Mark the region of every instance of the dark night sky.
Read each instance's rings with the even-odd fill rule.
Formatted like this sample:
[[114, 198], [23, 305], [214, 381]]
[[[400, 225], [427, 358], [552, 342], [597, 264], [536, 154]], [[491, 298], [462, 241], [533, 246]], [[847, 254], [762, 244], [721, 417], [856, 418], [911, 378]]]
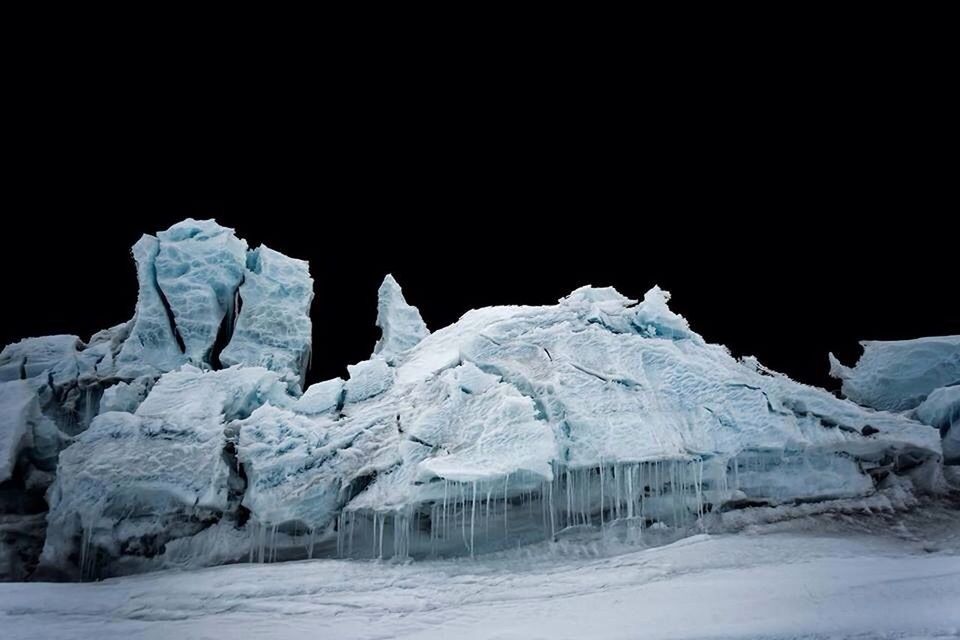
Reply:
[[313, 380], [345, 374], [344, 366], [368, 357], [376, 339], [376, 290], [385, 273], [392, 272], [433, 331], [455, 320], [469, 308], [503, 303], [548, 304], [582, 284], [610, 285], [635, 298], [656, 282], [673, 293], [672, 305], [703, 336], [806, 382], [827, 385], [827, 351], [855, 360], [858, 339], [898, 339], [960, 333], [957, 258], [955, 170], [942, 151], [956, 146], [947, 102], [925, 102], [913, 92], [911, 106], [867, 99], [819, 103], [817, 96], [774, 96], [750, 109], [720, 101], [705, 112], [696, 101], [663, 100], [641, 116], [633, 102], [599, 101], [593, 105], [542, 102], [495, 109], [485, 102], [469, 113], [449, 104], [449, 113], [394, 111], [385, 116], [370, 102], [349, 118], [330, 117], [311, 127], [296, 118], [273, 120], [263, 134], [251, 133], [243, 119], [218, 121], [215, 113], [184, 110], [148, 122], [54, 117], [46, 110], [10, 132], [5, 194], [0, 343], [55, 332], [89, 334], [132, 317], [137, 282], [129, 248], [143, 232], [156, 232], [184, 217], [214, 217], [251, 243], [309, 260], [315, 281]]

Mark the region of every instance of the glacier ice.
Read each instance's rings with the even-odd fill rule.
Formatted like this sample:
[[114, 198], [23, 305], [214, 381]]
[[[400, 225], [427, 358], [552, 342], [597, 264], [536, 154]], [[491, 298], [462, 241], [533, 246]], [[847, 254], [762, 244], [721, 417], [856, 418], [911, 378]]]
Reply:
[[391, 274], [387, 274], [378, 291], [378, 311], [376, 325], [382, 330], [382, 336], [375, 346], [373, 355], [379, 355], [391, 363], [398, 354], [411, 348], [430, 333], [417, 308], [408, 304], [398, 283]]
[[217, 354], [212, 352], [219, 333], [224, 332], [229, 340], [236, 311], [236, 295], [245, 274], [247, 262], [247, 243], [235, 236], [231, 230], [220, 226], [213, 221], [185, 220], [158, 234], [159, 250], [154, 261], [157, 282], [165, 297], [175, 320], [177, 333], [182, 341], [184, 354], [191, 363], [198, 366], [210, 365]]
[[[82, 342], [76, 335], [34, 338], [6, 347], [0, 357], [0, 490], [0, 515], [16, 517], [0, 546], [8, 577], [32, 573], [42, 544], [39, 575], [97, 577], [169, 567], [328, 555], [371, 557], [471, 554], [598, 528], [631, 536], [674, 537], [718, 521], [718, 514], [743, 507], [869, 496], [890, 476], [908, 475], [920, 489], [935, 489], [942, 449], [938, 431], [957, 433], [953, 391], [925, 391], [926, 403], [900, 414], [866, 408], [768, 370], [753, 358], [735, 359], [724, 347], [709, 344], [669, 307], [669, 293], [655, 286], [638, 302], [609, 287], [580, 287], [554, 305], [491, 307], [468, 311], [455, 323], [431, 333], [389, 274], [380, 288], [376, 322], [383, 333], [370, 359], [346, 367], [350, 376], [319, 382], [301, 392], [312, 349], [309, 314], [314, 288], [307, 264], [262, 246], [252, 250], [230, 230], [211, 221], [187, 220], [134, 245], [140, 291], [133, 319]], [[858, 388], [858, 368], [844, 371], [853, 389]]]
[[220, 362], [225, 366], [240, 364], [263, 366], [275, 371], [291, 374], [302, 388], [310, 361], [312, 339], [309, 312], [313, 296], [313, 282], [306, 262], [285, 256], [264, 246], [248, 252], [246, 274], [237, 294], [242, 304], [229, 344], [220, 354]]
[[[205, 371], [225, 366], [217, 357], [226, 352], [227, 364], [260, 365], [281, 375], [291, 397], [299, 394], [310, 353], [312, 281], [306, 264], [263, 247], [247, 252], [247, 243], [213, 221], [186, 220], [155, 236], [144, 235], [132, 248], [140, 291], [132, 320], [95, 334], [86, 343], [76, 336], [65, 335], [29, 338], [5, 347], [0, 355], [0, 458], [8, 478], [0, 481], [0, 515], [6, 522], [0, 541], [0, 557], [17, 558], [0, 577], [23, 577], [34, 569], [43, 539], [45, 502], [42, 493], [54, 479], [61, 450], [79, 443], [96, 415], [117, 411], [135, 414], [159, 377], [192, 362]], [[246, 313], [240, 308], [246, 294]], [[25, 543], [23, 531], [29, 531], [29, 541]]]
[[67, 566], [70, 553], [79, 553], [79, 571], [84, 572], [96, 558], [90, 554], [105, 553], [111, 556], [155, 554], [168, 540], [196, 533], [218, 521], [230, 506], [231, 474], [236, 472], [229, 459], [227, 423], [246, 417], [257, 407], [270, 400], [285, 402], [288, 394], [277, 373], [258, 367], [238, 367], [206, 372], [187, 364], [176, 371], [163, 375], [134, 413], [108, 412], [97, 416], [92, 423], [61, 456], [57, 478], [50, 492], [49, 532], [41, 561], [49, 566]]
[[831, 375], [842, 379], [842, 393], [852, 400], [865, 406], [888, 411], [912, 411], [912, 417], [939, 430], [943, 437], [942, 445], [945, 464], [960, 464], [960, 384], [960, 336], [942, 336], [900, 341], [876, 342], [862, 342], [864, 353], [854, 368], [845, 367], [830, 353]]
[[185, 362], [182, 339], [179, 335], [168, 303], [158, 283], [155, 263], [159, 250], [159, 239], [144, 234], [133, 247], [132, 252], [137, 266], [138, 288], [138, 297], [129, 337], [125, 340], [116, 359], [119, 377], [134, 377], [150, 374], [158, 375], [176, 368]]
[[942, 444], [945, 463], [950, 464], [960, 464], [960, 384], [948, 387], [942, 387], [932, 391], [914, 412], [917, 419], [938, 429], [944, 438]]
[[861, 405], [889, 411], [901, 411], [917, 407], [933, 389], [960, 384], [960, 336], [942, 336], [899, 341], [861, 341], [864, 352], [854, 368], [846, 367], [830, 353], [831, 375], [842, 380], [842, 392], [848, 398]]

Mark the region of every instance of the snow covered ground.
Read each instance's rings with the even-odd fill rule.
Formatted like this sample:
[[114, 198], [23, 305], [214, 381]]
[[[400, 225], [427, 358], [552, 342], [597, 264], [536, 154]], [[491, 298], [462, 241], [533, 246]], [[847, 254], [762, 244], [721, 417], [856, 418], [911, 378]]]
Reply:
[[0, 584], [0, 637], [6, 639], [111, 638], [325, 638], [649, 638], [960, 638], [960, 511], [955, 503], [926, 505], [906, 513], [833, 513], [749, 528], [735, 534], [693, 536], [670, 545], [646, 549], [605, 542], [594, 535], [477, 557], [403, 564], [372, 561], [319, 560], [267, 565], [232, 565], [187, 572], [170, 571], [83, 584]]

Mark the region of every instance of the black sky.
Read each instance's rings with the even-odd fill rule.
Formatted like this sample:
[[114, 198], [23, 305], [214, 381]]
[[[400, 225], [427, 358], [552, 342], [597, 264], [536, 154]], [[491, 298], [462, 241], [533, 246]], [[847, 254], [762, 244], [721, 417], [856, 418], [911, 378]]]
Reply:
[[422, 108], [397, 97], [360, 104], [345, 97], [333, 111], [307, 120], [302, 110], [284, 117], [218, 112], [199, 103], [142, 117], [71, 105], [70, 118], [59, 118], [51, 106], [23, 115], [8, 132], [2, 232], [0, 343], [53, 332], [89, 334], [132, 317], [137, 282], [129, 248], [143, 232], [154, 233], [185, 217], [214, 218], [248, 240], [309, 261], [315, 281], [313, 380], [344, 374], [346, 365], [368, 357], [376, 339], [376, 291], [385, 273], [392, 272], [432, 330], [449, 324], [470, 308], [495, 304], [550, 304], [581, 284], [610, 285], [637, 299], [654, 283], [673, 292], [672, 306], [703, 336], [806, 382], [828, 386], [827, 351], [855, 360], [860, 339], [897, 339], [960, 333], [956, 219], [955, 129], [948, 104], [916, 90], [907, 101], [878, 100], [837, 84], [824, 93], [790, 94], [786, 85], [747, 96], [669, 94], [648, 103], [599, 88], [579, 100], [487, 101]]

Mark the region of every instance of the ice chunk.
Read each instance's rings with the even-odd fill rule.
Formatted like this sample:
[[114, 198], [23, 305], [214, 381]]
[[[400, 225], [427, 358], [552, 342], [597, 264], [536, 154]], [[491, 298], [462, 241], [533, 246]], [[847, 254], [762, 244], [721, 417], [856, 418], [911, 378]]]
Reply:
[[144, 234], [131, 250], [136, 262], [139, 287], [136, 307], [129, 336], [124, 343], [116, 359], [119, 378], [132, 378], [147, 374], [157, 375], [175, 369], [186, 360], [183, 351], [182, 341], [177, 333], [173, 314], [164, 295], [159, 286], [155, 264], [160, 245], [158, 238]]
[[104, 390], [100, 403], [99, 413], [106, 413], [112, 411], [118, 411], [134, 413], [141, 402], [145, 399], [156, 380], [153, 376], [146, 375], [137, 378], [129, 383], [120, 382]]
[[78, 361], [79, 354], [84, 345], [78, 337], [73, 335], [55, 335], [43, 337], [28, 338], [6, 346], [0, 354], [0, 381], [35, 378], [42, 374], [47, 375], [56, 387], [64, 386], [75, 381], [79, 375], [81, 365]]
[[831, 375], [842, 380], [842, 392], [848, 398], [859, 404], [877, 409], [892, 411], [901, 411], [915, 408], [936, 388], [960, 384], [960, 336], [942, 336], [900, 341], [861, 341], [864, 351], [855, 368], [845, 367], [830, 353]]
[[[247, 417], [260, 405], [270, 401], [282, 405], [290, 400], [277, 374], [258, 367], [237, 367], [209, 373], [189, 366], [162, 376], [135, 413], [110, 412], [98, 416], [76, 442], [62, 453], [57, 479], [50, 492], [49, 532], [42, 560], [47, 567], [66, 570], [71, 566], [71, 553], [80, 552], [82, 573], [110, 572], [110, 561], [123, 555], [150, 555], [170, 539], [191, 535], [217, 521], [228, 508], [231, 474], [236, 471], [228, 464], [226, 427], [229, 421]], [[75, 544], [82, 536], [83, 542], [79, 550]]]
[[340, 378], [335, 378], [311, 385], [295, 403], [294, 408], [297, 412], [305, 414], [319, 414], [331, 412], [344, 403], [344, 381]]
[[394, 370], [387, 364], [386, 360], [380, 357], [374, 357], [372, 359], [348, 366], [349, 380], [344, 384], [346, 402], [355, 403], [382, 393], [391, 387], [394, 380]]
[[189, 361], [196, 366], [211, 366], [218, 354], [212, 352], [219, 333], [223, 332], [225, 338], [229, 339], [233, 326], [236, 309], [236, 293], [245, 274], [247, 243], [235, 236], [232, 229], [224, 228], [212, 220], [199, 221], [187, 219], [158, 234], [159, 248], [154, 261], [157, 283], [167, 302], [175, 320], [176, 329], [184, 344], [184, 353]]
[[670, 298], [670, 293], [655, 286], [644, 295], [644, 300], [637, 307], [633, 322], [643, 336], [650, 337], [658, 337], [672, 339], [692, 339], [703, 341], [700, 337], [691, 331], [687, 321], [681, 316], [672, 312], [667, 305]]
[[931, 392], [923, 403], [918, 406], [914, 413], [917, 419], [938, 429], [943, 437], [943, 451], [945, 463], [950, 464], [960, 464], [960, 384], [948, 387], [942, 387]]
[[399, 436], [392, 419], [386, 418], [370, 422], [361, 418], [350, 420], [333, 421], [328, 418], [305, 416], [271, 406], [264, 406], [236, 425], [239, 432], [239, 460], [243, 463], [248, 483], [243, 502], [257, 522], [267, 525], [299, 525], [304, 528], [321, 530], [332, 522], [338, 509], [351, 497], [351, 493], [364, 486], [361, 478], [375, 474], [397, 463], [398, 459], [396, 444]]
[[417, 308], [407, 303], [400, 287], [391, 274], [387, 274], [378, 291], [378, 312], [376, 324], [382, 331], [382, 336], [375, 346], [374, 355], [380, 355], [389, 363], [393, 363], [397, 356], [413, 347], [430, 333]]
[[17, 464], [21, 459], [42, 470], [49, 471], [54, 468], [61, 448], [67, 439], [59, 430], [54, 422], [42, 414], [36, 384], [31, 380], [0, 383], [0, 484], [12, 477]]
[[313, 282], [306, 262], [287, 257], [263, 245], [247, 254], [247, 270], [239, 292], [241, 307], [231, 341], [219, 356], [222, 365], [244, 364], [264, 367], [280, 373], [290, 373], [301, 387], [305, 379], [311, 352], [311, 324], [309, 312], [313, 294]]

